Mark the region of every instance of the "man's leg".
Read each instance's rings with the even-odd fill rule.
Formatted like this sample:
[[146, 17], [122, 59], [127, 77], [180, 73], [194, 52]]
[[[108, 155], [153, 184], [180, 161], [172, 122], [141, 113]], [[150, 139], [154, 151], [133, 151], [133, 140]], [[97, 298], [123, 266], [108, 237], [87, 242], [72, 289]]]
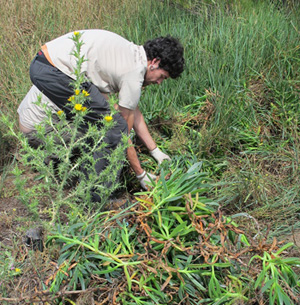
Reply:
[[[108, 156], [110, 156], [112, 151], [118, 146], [121, 141], [123, 134], [128, 135], [128, 130], [127, 123], [123, 117], [118, 113], [113, 116], [115, 124], [108, 132], [105, 137], [104, 141], [107, 145], [103, 150], [95, 152], [93, 155], [94, 160], [97, 161], [95, 167], [97, 174], [100, 174], [102, 170], [103, 170], [107, 167], [109, 163]], [[116, 177], [108, 177], [107, 181], [104, 181], [103, 184], [106, 188], [111, 188], [114, 181], [117, 182], [119, 181], [121, 172], [123, 166], [122, 165], [118, 172]], [[92, 193], [92, 200], [95, 202], [101, 202], [101, 198], [100, 198], [95, 189]], [[86, 170], [83, 171], [88, 178], [88, 174]], [[127, 153], [124, 149], [124, 155]]]
[[[37, 135], [37, 131], [32, 131], [28, 133], [23, 133], [24, 135], [27, 139], [28, 143], [32, 148], [37, 149], [37, 148], [45, 146], [45, 142], [40, 138]], [[61, 138], [63, 139], [64, 143], [68, 144], [70, 142], [71, 138], [71, 134], [67, 131], [61, 133]], [[52, 155], [47, 157], [44, 161], [45, 164], [50, 164], [48, 163], [52, 160], [56, 165], [60, 162], [55, 154]], [[54, 129], [50, 126], [46, 126], [46, 131], [45, 136], [52, 133]], [[54, 143], [59, 144], [61, 144], [61, 140], [57, 137], [54, 138]], [[76, 158], [76, 151], [75, 151], [73, 152], [72, 153], [72, 159]], [[53, 120], [54, 124], [57, 122], [57, 118], [54, 117]], [[80, 132], [78, 132], [78, 137], [81, 137], [83, 134]]]

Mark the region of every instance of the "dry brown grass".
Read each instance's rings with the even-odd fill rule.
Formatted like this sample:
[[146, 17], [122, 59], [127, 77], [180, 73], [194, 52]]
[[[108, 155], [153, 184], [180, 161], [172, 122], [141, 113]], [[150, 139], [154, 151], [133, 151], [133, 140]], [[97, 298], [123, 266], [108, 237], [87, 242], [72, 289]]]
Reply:
[[106, 0], [102, 1], [94, 0], [73, 0], [75, 1], [63, 0], [40, 1], [36, 0], [12, 0], [1, 3], [0, 18], [1, 29], [0, 42], [0, 52], [1, 56], [0, 69], [0, 107], [11, 114], [12, 118], [16, 120], [16, 109], [30, 87], [31, 83], [29, 76], [29, 68], [31, 60], [42, 44], [61, 35], [73, 30], [92, 28], [100, 28], [115, 31], [121, 34], [124, 27], [124, 23], [130, 25], [131, 21], [129, 16], [136, 14], [139, 9], [139, 5], [138, 1], [132, 0]]

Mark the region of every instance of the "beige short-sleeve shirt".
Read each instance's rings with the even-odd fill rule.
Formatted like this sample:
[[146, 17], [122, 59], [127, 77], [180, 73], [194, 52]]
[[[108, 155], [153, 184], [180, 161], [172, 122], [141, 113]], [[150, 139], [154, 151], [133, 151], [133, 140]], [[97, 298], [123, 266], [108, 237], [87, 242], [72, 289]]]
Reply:
[[[82, 64], [82, 71], [91, 82], [99, 88], [100, 92], [105, 93], [119, 93], [119, 105], [125, 108], [133, 110], [137, 107], [139, 101], [147, 67], [147, 57], [143, 46], [136, 45], [117, 34], [104, 30], [91, 29], [78, 32], [82, 33], [81, 39], [83, 43], [81, 50], [81, 56], [88, 60]], [[74, 79], [74, 68], [76, 65], [76, 60], [72, 53], [75, 47], [74, 43], [71, 38], [74, 32], [71, 32], [46, 43], [49, 55], [52, 61], [57, 68], [70, 77]]]

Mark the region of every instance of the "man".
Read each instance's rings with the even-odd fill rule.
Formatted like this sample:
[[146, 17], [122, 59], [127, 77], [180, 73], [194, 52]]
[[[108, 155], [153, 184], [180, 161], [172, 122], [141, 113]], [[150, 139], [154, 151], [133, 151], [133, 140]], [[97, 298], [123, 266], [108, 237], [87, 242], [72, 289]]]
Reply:
[[[82, 88], [89, 93], [89, 102], [87, 106], [90, 110], [86, 116], [86, 120], [97, 124], [110, 110], [107, 100], [110, 93], [119, 93], [118, 113], [113, 117], [116, 124], [105, 140], [107, 144], [107, 150], [116, 148], [121, 139], [123, 133], [129, 131], [133, 128], [138, 136], [149, 150], [151, 155], [160, 163], [165, 159], [171, 158], [158, 149], [151, 136], [138, 105], [142, 88], [152, 84], [160, 84], [167, 78], [177, 78], [182, 72], [184, 68], [183, 48], [179, 41], [169, 36], [157, 38], [146, 42], [143, 46], [135, 45], [117, 34], [103, 30], [85, 30], [80, 32], [69, 33], [55, 39], [43, 45], [31, 64], [30, 69], [30, 76], [34, 85], [18, 108], [20, 128], [31, 140], [34, 133], [34, 125], [40, 122], [44, 115], [39, 107], [33, 103], [40, 92], [42, 92], [42, 102], [47, 102], [54, 112], [61, 109], [65, 112], [67, 119], [72, 120], [71, 110], [67, 103], [68, 98], [74, 94], [74, 90], [70, 84], [74, 76], [75, 58], [72, 54], [75, 46], [71, 38], [75, 34], [80, 33], [83, 44], [81, 48], [81, 54], [86, 60], [82, 65], [82, 71], [88, 80], [82, 84]], [[127, 159], [144, 189], [151, 179], [155, 179], [154, 175], [145, 172], [141, 166], [134, 147], [130, 146], [127, 150]], [[106, 167], [105, 159], [95, 170], [99, 173]], [[94, 160], [103, 159], [103, 156], [95, 155]]]

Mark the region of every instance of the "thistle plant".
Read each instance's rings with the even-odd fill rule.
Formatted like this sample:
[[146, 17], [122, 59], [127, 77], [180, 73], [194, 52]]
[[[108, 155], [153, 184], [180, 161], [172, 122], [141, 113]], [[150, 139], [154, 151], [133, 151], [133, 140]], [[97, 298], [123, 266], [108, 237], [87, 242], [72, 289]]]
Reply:
[[[86, 121], [85, 116], [90, 113], [89, 106], [89, 93], [82, 89], [81, 84], [87, 81], [86, 77], [81, 71], [81, 66], [87, 60], [79, 53], [83, 44], [80, 32], [74, 32], [71, 38], [74, 42], [75, 46], [72, 56], [76, 58], [76, 66], [74, 70], [74, 80], [72, 84], [75, 93], [68, 99], [67, 107], [71, 109], [72, 121], [67, 120], [67, 116], [63, 109], [55, 113], [39, 98], [36, 103], [43, 108], [47, 116], [43, 122], [36, 126], [36, 135], [43, 144], [37, 148], [32, 148], [25, 137], [15, 131], [8, 118], [3, 115], [2, 119], [9, 128], [11, 134], [19, 139], [21, 145], [20, 152], [22, 164], [30, 167], [38, 173], [36, 177], [37, 182], [28, 188], [28, 180], [23, 174], [21, 167], [17, 164], [13, 172], [16, 177], [16, 184], [21, 199], [38, 218], [42, 202], [51, 216], [52, 222], [58, 221], [60, 209], [63, 205], [75, 216], [79, 215], [83, 208], [88, 209], [100, 209], [105, 205], [109, 196], [119, 186], [115, 179], [125, 160], [124, 151], [127, 147], [128, 137], [124, 135], [120, 145], [108, 155], [103, 156], [108, 159], [108, 166], [98, 175], [95, 170], [96, 161], [92, 156], [97, 152], [103, 152], [106, 144], [103, 140], [109, 129], [114, 126], [114, 115], [116, 111], [112, 104], [116, 102], [114, 98], [110, 99], [111, 113], [103, 117], [101, 122], [97, 122], [101, 127]], [[101, 197], [101, 203], [91, 205], [91, 190]], [[52, 131], [47, 131], [50, 126]]]

